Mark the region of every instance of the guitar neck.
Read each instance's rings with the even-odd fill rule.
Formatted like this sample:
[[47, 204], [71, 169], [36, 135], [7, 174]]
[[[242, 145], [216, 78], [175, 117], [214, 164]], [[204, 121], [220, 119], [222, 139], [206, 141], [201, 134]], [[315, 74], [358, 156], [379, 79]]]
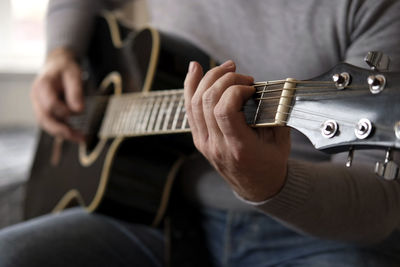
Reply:
[[184, 106], [184, 100], [183, 89], [173, 90], [154, 91], [146, 93], [132, 93], [112, 96], [109, 102], [103, 122], [100, 131], [100, 137], [104, 137], [108, 138], [121, 136], [126, 137], [133, 136], [159, 134], [186, 132], [190, 131]]
[[[184, 104], [183, 88], [176, 90], [170, 90], [154, 91], [146, 93], [132, 93], [112, 96], [109, 102], [100, 132], [100, 137], [109, 138], [121, 136], [126, 137], [133, 136], [163, 134], [172, 133], [189, 132], [190, 129]], [[270, 126], [281, 126], [286, 124], [290, 104], [296, 83], [290, 80], [282, 81], [263, 82], [255, 84], [256, 92], [251, 99], [248, 100], [243, 107], [243, 111], [245, 115], [246, 121], [251, 127]]]

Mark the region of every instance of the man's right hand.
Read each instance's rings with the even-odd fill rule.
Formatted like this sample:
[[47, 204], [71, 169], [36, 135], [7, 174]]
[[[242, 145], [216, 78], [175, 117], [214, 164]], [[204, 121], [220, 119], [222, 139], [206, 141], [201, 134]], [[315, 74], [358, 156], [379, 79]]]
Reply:
[[76, 61], [74, 53], [65, 48], [60, 48], [51, 52], [48, 56], [42, 70], [34, 81], [31, 93], [31, 97], [35, 114], [41, 127], [51, 135], [61, 137], [76, 142], [80, 142], [84, 140], [84, 136], [78, 131], [70, 127], [67, 123], [67, 119], [72, 114], [82, 112], [84, 107], [83, 94], [81, 75], [81, 69]]

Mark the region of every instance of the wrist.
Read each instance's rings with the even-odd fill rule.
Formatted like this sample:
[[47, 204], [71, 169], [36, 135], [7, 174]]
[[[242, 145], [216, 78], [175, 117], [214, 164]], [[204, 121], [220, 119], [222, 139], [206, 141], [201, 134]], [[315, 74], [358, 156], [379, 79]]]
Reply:
[[253, 205], [257, 205], [257, 203], [261, 203], [260, 205], [272, 198], [280, 193], [286, 182], [287, 178], [287, 163], [280, 174], [276, 172], [269, 177], [264, 177], [258, 180], [258, 183], [254, 184], [246, 189], [243, 187], [233, 186], [232, 190], [237, 197], [244, 202]]
[[242, 202], [252, 206], [260, 206], [270, 201], [270, 198], [264, 199], [266, 200], [258, 201], [251, 201], [245, 198], [240, 195], [234, 190], [232, 190], [233, 193], [235, 197], [241, 201]]
[[72, 60], [76, 62], [77, 62], [77, 56], [75, 52], [71, 49], [67, 47], [59, 47], [52, 50], [47, 54], [46, 58], [46, 62], [56, 60], [62, 59], [65, 60]]

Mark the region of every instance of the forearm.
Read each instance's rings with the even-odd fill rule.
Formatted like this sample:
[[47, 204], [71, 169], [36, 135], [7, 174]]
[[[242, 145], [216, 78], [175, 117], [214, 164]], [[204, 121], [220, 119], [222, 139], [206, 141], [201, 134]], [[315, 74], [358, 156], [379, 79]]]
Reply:
[[62, 47], [67, 48], [75, 53], [78, 58], [85, 54], [91, 34], [95, 15], [102, 9], [108, 9], [110, 10], [121, 5], [127, 1], [97, 0], [51, 0], [48, 7], [47, 16], [46, 31], [47, 53], [49, 53], [55, 49]]
[[282, 191], [267, 203], [259, 207], [263, 211], [299, 231], [323, 238], [364, 243], [375, 242], [381, 240], [391, 233], [400, 223], [400, 185], [398, 181], [388, 182], [378, 178], [372, 171], [372, 167], [366, 168], [366, 165], [360, 165], [347, 168], [343, 164], [321, 163], [316, 164], [294, 161], [290, 161], [289, 165], [287, 181]]
[[[350, 168], [344, 167], [345, 158], [339, 161], [323, 163], [308, 163], [296, 161], [290, 161], [288, 168], [288, 174], [286, 184], [279, 194], [264, 205], [260, 209], [300, 231], [324, 238], [358, 242], [374, 242], [382, 239], [389, 235], [400, 224], [400, 183], [396, 181], [389, 182], [385, 181], [374, 174], [374, 165], [377, 160], [384, 160], [384, 151], [377, 157], [375, 152], [358, 151], [354, 160], [354, 166]], [[353, 1], [349, 11], [342, 14], [350, 14], [349, 26], [352, 30], [350, 35], [351, 45], [346, 48], [345, 61], [364, 67], [362, 60], [367, 51], [375, 50], [387, 53], [392, 58], [391, 71], [400, 70], [399, 34], [400, 24], [398, 17], [400, 6], [400, 1], [371, 1], [364, 1], [359, 6], [357, 1]], [[395, 159], [399, 165], [399, 152], [395, 152]]]

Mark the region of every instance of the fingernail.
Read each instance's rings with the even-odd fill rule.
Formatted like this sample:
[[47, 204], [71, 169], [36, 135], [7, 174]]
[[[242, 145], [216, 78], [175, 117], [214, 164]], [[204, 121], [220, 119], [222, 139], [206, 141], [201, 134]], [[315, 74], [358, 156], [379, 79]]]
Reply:
[[234, 67], [234, 62], [231, 60], [229, 60], [225, 62], [220, 66], [227, 68], [231, 68]]
[[188, 73], [189, 72], [191, 72], [189, 73], [194, 72], [196, 65], [194, 61], [191, 61], [189, 65]]

